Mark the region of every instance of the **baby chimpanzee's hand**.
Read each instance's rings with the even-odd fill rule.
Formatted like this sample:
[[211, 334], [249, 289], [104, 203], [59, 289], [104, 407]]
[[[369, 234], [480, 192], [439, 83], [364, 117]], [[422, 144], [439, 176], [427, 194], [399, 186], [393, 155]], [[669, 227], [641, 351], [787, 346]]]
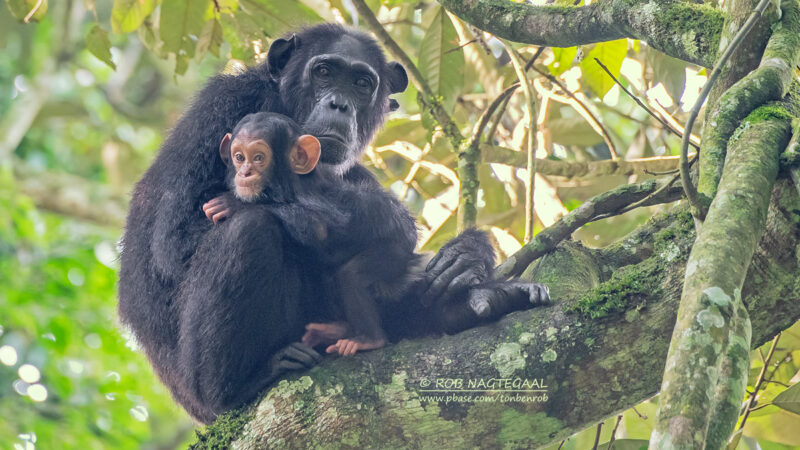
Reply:
[[202, 208], [208, 219], [213, 221], [216, 224], [221, 221], [230, 216], [232, 211], [224, 195], [220, 195], [205, 203]]

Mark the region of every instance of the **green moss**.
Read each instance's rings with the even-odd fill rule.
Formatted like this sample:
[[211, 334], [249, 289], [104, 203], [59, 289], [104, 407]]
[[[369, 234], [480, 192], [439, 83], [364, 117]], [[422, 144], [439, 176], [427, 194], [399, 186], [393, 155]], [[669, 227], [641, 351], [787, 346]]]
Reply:
[[744, 121], [753, 124], [768, 120], [792, 120], [793, 116], [787, 111], [785, 107], [779, 104], [768, 104], [760, 107], [756, 109], [746, 117]]
[[[709, 54], [716, 55], [719, 41], [724, 22], [724, 15], [718, 10], [706, 5], [691, 5], [681, 2], [670, 2], [657, 14], [653, 18], [659, 27], [681, 36], [687, 52], [698, 58], [702, 55]], [[704, 30], [708, 34], [698, 34], [699, 30]]]
[[[657, 295], [661, 288], [658, 280], [656, 267], [657, 263], [656, 258], [651, 258], [638, 265], [625, 267], [615, 272], [611, 279], [601, 284], [596, 288], [583, 295], [576, 303], [566, 308], [567, 312], [580, 312], [594, 319], [604, 317], [612, 313], [624, 311], [629, 308], [629, 301], [637, 297], [652, 296]], [[635, 306], [642, 306], [641, 302]]]
[[218, 417], [216, 421], [202, 430], [196, 430], [196, 441], [189, 446], [189, 450], [211, 449], [209, 450], [226, 449], [230, 448], [230, 443], [239, 437], [245, 426], [249, 423], [253, 416], [254, 409], [249, 405], [228, 412]]

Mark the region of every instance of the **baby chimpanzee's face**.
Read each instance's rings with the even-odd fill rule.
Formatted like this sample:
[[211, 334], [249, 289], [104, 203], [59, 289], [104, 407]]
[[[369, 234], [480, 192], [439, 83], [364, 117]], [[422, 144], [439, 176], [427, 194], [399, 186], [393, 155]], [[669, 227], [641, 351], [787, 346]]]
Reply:
[[235, 138], [231, 146], [231, 160], [235, 169], [234, 185], [237, 197], [245, 201], [251, 201], [256, 199], [269, 181], [270, 168], [273, 161], [273, 151], [265, 140], [243, 135]]

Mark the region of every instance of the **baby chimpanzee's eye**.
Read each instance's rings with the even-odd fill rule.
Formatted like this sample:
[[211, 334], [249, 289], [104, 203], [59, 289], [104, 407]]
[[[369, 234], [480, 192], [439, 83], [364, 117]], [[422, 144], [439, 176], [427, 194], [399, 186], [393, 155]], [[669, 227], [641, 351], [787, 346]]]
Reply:
[[258, 162], [262, 162], [264, 160], [264, 156], [260, 154], [254, 157], [254, 161]]
[[237, 162], [242, 162], [245, 160], [244, 156], [240, 153], [238, 153], [234, 155], [234, 159], [235, 158]]

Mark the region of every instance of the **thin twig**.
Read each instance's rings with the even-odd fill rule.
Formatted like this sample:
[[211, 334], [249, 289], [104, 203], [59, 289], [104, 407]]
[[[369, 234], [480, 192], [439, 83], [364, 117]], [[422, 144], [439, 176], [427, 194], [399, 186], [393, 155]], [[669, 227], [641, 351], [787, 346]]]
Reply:
[[30, 20], [36, 12], [37, 12], [44, 2], [44, 0], [38, 0], [36, 4], [34, 6], [26, 15], [23, 20], [24, 23], [29, 23]]
[[739, 429], [743, 429], [750, 413], [755, 409], [754, 407], [757, 399], [757, 395], [765, 379], [767, 369], [770, 361], [774, 353], [781, 335], [779, 332], [772, 341], [768, 354], [764, 360], [764, 363], [754, 386], [754, 390], [749, 399], [744, 415], [740, 424]]
[[596, 433], [594, 445], [593, 444], [592, 450], [597, 450], [601, 433], [603, 422], [599, 422], [597, 426], [597, 431]]
[[[495, 279], [501, 280], [520, 275], [533, 261], [553, 250], [561, 241], [569, 236], [580, 227], [590, 222], [620, 214], [627, 206], [635, 203], [641, 206], [647, 206], [675, 201], [680, 198], [683, 189], [679, 186], [672, 186], [673, 180], [649, 180], [641, 183], [624, 185], [591, 198], [536, 235], [532, 242], [525, 245], [518, 251], [509, 257], [495, 269]], [[659, 195], [652, 195], [655, 191]], [[663, 188], [666, 183], [667, 188]]]
[[639, 418], [643, 420], [647, 420], [648, 419], [647, 415], [644, 415], [637, 410], [635, 406], [631, 408], [638, 416]]
[[511, 96], [507, 96], [499, 107], [498, 110], [486, 136], [485, 142], [489, 144], [493, 144], [493, 140], [503, 116], [507, 108], [511, 98]]
[[712, 87], [721, 74], [722, 69], [748, 33], [752, 28], [768, 6], [772, 0], [761, 0], [742, 27], [725, 50], [714, 66], [713, 70], [696, 101], [684, 128], [684, 135], [682, 139], [680, 153], [681, 159], [680, 170], [682, 183], [693, 214], [697, 220], [702, 221], [705, 216], [705, 206], [700, 204], [699, 194], [696, 187], [692, 183], [689, 171], [688, 152], [689, 140], [693, 127], [701, 108], [710, 92]]
[[[683, 133], [673, 127], [666, 121], [651, 110], [651, 108], [626, 88], [622, 84], [598, 58], [594, 59], [600, 66], [612, 79], [620, 88], [625, 93], [644, 110], [670, 132], [683, 139]], [[692, 142], [691, 144], [696, 148], [699, 149], [698, 145]]]
[[536, 118], [536, 97], [528, 80], [527, 73], [519, 55], [511, 45], [504, 42], [514, 68], [522, 88], [527, 105], [528, 124], [527, 151], [527, 164], [528, 178], [526, 186], [526, 210], [525, 233], [524, 239], [526, 243], [533, 239], [535, 218], [535, 205], [534, 198], [537, 163], [536, 152], [536, 135], [537, 131]]
[[581, 114], [593, 125], [593, 127], [604, 140], [614, 161], [619, 159], [615, 145], [609, 133], [602, 123], [589, 108], [584, 101], [566, 87], [560, 80], [549, 73], [534, 66], [530, 67], [539, 74], [547, 79], [552, 83], [557, 86], [583, 110], [585, 114]]
[[479, 40], [476, 38], [469, 41], [454, 48], [448, 50], [443, 53], [443, 55], [445, 55], [462, 49], [468, 45], [472, 43], [476, 42]]
[[617, 419], [611, 435], [610, 440], [607, 447], [607, 450], [612, 450], [615, 439], [615, 435], [617, 430], [620, 423], [623, 418], [623, 414], [622, 416], [621, 414], [617, 416]]

